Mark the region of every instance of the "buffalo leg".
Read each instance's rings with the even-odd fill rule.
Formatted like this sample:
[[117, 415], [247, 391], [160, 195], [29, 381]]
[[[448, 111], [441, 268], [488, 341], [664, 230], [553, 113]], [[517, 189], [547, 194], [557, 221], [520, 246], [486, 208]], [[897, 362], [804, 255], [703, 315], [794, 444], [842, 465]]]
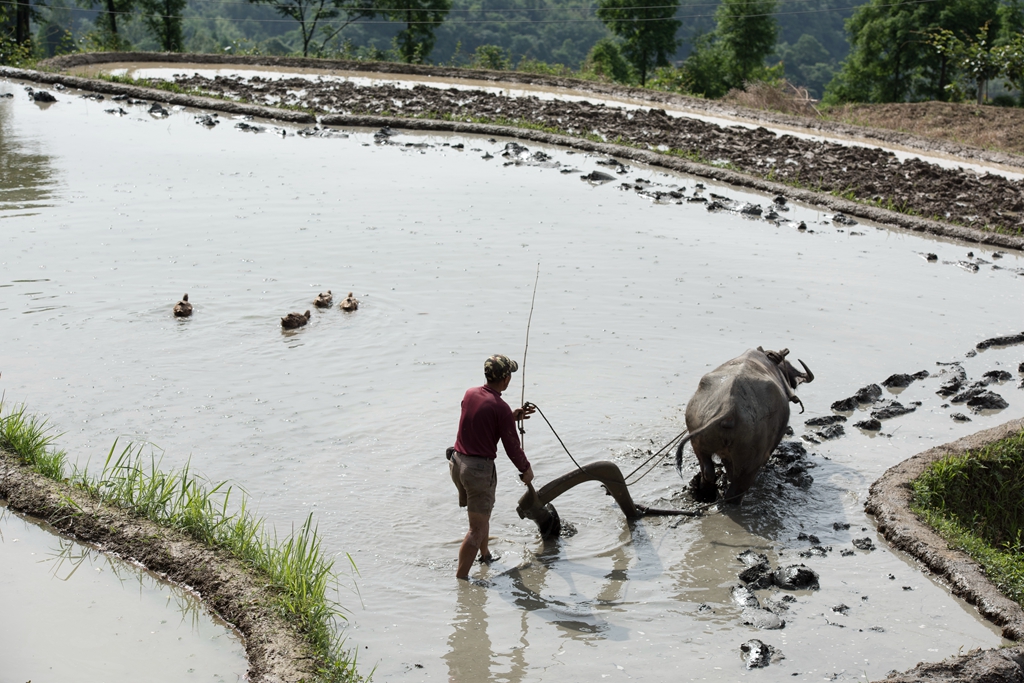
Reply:
[[717, 475], [712, 453], [703, 453], [699, 441], [695, 439], [691, 442], [699, 464], [700, 470], [693, 493], [695, 499], [701, 502], [713, 502], [717, 497]]

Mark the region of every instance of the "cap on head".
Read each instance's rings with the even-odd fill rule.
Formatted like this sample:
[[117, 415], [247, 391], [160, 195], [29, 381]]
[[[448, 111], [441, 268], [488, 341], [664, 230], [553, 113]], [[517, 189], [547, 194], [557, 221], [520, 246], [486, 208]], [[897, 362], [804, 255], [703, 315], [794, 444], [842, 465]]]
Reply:
[[485, 378], [490, 382], [499, 381], [510, 375], [518, 370], [518, 365], [516, 361], [510, 359], [504, 355], [497, 354], [491, 356], [485, 360], [484, 367]]

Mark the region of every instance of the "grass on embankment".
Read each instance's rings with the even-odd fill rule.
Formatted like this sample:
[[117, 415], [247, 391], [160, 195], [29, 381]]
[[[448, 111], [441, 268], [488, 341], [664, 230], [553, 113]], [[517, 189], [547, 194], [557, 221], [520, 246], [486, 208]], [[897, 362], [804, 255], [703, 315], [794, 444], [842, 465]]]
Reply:
[[911, 509], [937, 531], [953, 548], [964, 551], [979, 563], [993, 583], [1011, 599], [1024, 606], [1024, 539], [1021, 532], [1024, 527], [1024, 431], [1018, 434], [975, 451], [942, 459], [930, 466], [912, 485], [914, 495]]
[[[320, 663], [319, 680], [333, 682], [360, 680], [354, 657], [343, 645], [334, 626], [344, 616], [339, 605], [327, 597], [328, 589], [337, 583], [333, 558], [323, 555], [321, 539], [310, 515], [299, 529], [283, 540], [266, 528], [265, 521], [249, 511], [246, 493], [232, 494], [234, 489], [223, 482], [214, 485], [191, 473], [189, 463], [177, 470], [161, 471], [159, 461], [154, 456], [144, 457], [143, 447], [131, 444], [119, 449], [116, 440], [97, 474], [68, 464], [66, 452], [52, 447], [57, 437], [43, 420], [28, 414], [22, 405], [6, 414], [0, 398], [0, 448], [9, 451], [40, 474], [52, 480], [67, 483], [108, 504], [119, 507], [155, 523], [181, 531], [202, 544], [222, 548], [267, 577], [275, 589], [276, 606], [287, 619], [298, 626]], [[236, 502], [237, 511], [229, 512], [229, 501]]]

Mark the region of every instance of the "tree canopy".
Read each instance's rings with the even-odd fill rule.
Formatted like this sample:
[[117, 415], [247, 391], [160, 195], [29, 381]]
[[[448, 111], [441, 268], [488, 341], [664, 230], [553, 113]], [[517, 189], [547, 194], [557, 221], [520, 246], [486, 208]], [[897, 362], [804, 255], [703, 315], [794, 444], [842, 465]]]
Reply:
[[653, 6], [650, 0], [599, 0], [597, 16], [622, 42], [621, 52], [634, 68], [640, 80], [641, 85], [645, 85], [649, 73], [658, 66], [667, 66], [669, 58], [675, 53], [679, 42], [676, 37], [681, 21], [674, 19], [678, 6], [676, 0], [659, 0]]
[[894, 3], [890, 0], [871, 0], [856, 11], [846, 24], [852, 51], [826, 90], [825, 101], [899, 102], [909, 100], [946, 99], [948, 86], [952, 77], [950, 58], [937, 51], [929, 38], [938, 29], [946, 29], [959, 39], [972, 39], [986, 23], [992, 23], [992, 29], [998, 32], [999, 0], [937, 0], [915, 3]]

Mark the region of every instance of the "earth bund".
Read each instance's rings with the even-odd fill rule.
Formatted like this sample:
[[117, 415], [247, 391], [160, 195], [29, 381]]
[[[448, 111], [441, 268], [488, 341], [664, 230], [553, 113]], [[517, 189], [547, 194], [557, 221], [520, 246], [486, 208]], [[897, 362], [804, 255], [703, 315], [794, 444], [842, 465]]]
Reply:
[[[922, 474], [927, 467], [945, 457], [980, 448], [1020, 432], [1024, 427], [1024, 419], [1017, 419], [918, 454], [891, 468], [871, 486], [865, 509], [878, 521], [878, 529], [890, 545], [914, 557], [928, 570], [944, 581], [954, 593], [977, 607], [980, 614], [1001, 628], [1004, 637], [1020, 642], [1024, 639], [1024, 609], [1001, 593], [976, 562], [964, 553], [950, 548], [940, 536], [911, 511], [912, 493], [910, 483]], [[1024, 681], [1024, 645], [1000, 650], [979, 650], [938, 663], [923, 663], [908, 672], [890, 675], [885, 680], [893, 683], [952, 682]]]

